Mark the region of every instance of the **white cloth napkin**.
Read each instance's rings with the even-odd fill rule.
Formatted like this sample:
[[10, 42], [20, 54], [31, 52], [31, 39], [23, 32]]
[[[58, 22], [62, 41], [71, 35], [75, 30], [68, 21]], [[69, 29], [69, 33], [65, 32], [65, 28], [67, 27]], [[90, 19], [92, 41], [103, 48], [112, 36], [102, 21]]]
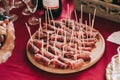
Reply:
[[109, 37], [108, 35], [107, 41], [109, 41], [120, 45], [120, 31], [115, 31], [117, 32], [113, 32]]

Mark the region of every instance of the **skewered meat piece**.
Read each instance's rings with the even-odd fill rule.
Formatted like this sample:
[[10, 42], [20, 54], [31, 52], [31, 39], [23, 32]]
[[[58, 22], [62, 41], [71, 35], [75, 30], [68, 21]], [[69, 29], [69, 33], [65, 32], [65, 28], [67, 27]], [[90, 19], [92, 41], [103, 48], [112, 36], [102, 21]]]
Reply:
[[38, 48], [31, 42], [29, 42], [28, 47], [28, 49], [31, 53], [36, 54], [39, 52], [39, 48]]
[[51, 60], [51, 62], [55, 67], [56, 68], [62, 69], [66, 69], [68, 65], [62, 62], [55, 58]]
[[50, 64], [50, 60], [44, 56], [40, 54], [35, 54], [34, 57], [37, 61], [40, 61], [43, 65], [48, 66]]

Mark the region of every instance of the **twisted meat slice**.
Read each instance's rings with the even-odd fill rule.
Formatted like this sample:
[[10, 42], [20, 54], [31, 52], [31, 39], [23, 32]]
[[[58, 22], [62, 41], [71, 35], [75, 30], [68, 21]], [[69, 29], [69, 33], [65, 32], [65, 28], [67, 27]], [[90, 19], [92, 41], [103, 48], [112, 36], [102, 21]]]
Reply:
[[57, 28], [54, 26], [50, 24], [43, 23], [43, 25], [47, 28], [45, 29], [55, 31]]
[[28, 45], [28, 50], [32, 53], [37, 54], [39, 52], [39, 48], [34, 45], [33, 42], [29, 42]]
[[62, 54], [61, 50], [54, 46], [48, 45], [48, 51], [54, 54], [54, 55], [61, 56]]
[[78, 51], [78, 49], [76, 53], [75, 51], [64, 52], [64, 57], [70, 59], [75, 60], [79, 59], [83, 59], [85, 61], [90, 61], [91, 60], [90, 56], [90, 52], [88, 51]]
[[55, 39], [59, 42], [64, 42], [64, 36], [55, 34], [53, 35], [51, 35], [50, 39], [53, 41], [55, 41]]
[[78, 59], [83, 59], [85, 61], [90, 61], [91, 60], [90, 53], [89, 51], [78, 51], [76, 55], [75, 53], [75, 57]]
[[34, 57], [37, 61], [40, 61], [43, 65], [48, 66], [49, 66], [50, 62], [50, 60], [46, 57], [42, 56], [44, 55], [39, 54], [35, 54]]
[[33, 43], [37, 48], [41, 49], [42, 47], [42, 45], [46, 44], [44, 43], [40, 40], [36, 39], [35, 40], [34, 38]]
[[69, 66], [68, 65], [62, 62], [55, 58], [51, 60], [51, 63], [56, 67], [54, 68], [65, 69]]
[[69, 59], [59, 56], [58, 59], [59, 60], [64, 63], [68, 65], [69, 68], [72, 64], [70, 63], [70, 59]]
[[59, 60], [64, 63], [68, 65], [66, 66], [72, 69], [76, 69], [80, 67], [85, 63], [83, 59], [79, 59], [74, 61], [74, 60], [67, 59], [62, 57], [58, 57], [58, 61]]
[[83, 59], [79, 59], [74, 61], [72, 60], [71, 62], [72, 66], [71, 64], [71, 69], [77, 69], [84, 65], [85, 63]]
[[99, 39], [99, 32], [92, 32], [88, 31], [90, 32], [84, 32], [84, 38], [94, 38]]
[[55, 55], [54, 54], [49, 52], [50, 51], [46, 51], [45, 49], [41, 49], [43, 50], [40, 50], [39, 54], [43, 55], [49, 59], [51, 60], [51, 59], [55, 58]]
[[86, 47], [90, 47], [94, 48], [95, 47], [95, 43], [93, 42], [78, 42], [79, 45]]
[[51, 41], [50, 40], [50, 45], [54, 46], [55, 43], [55, 45], [58, 49], [62, 50], [62, 48], [64, 45], [65, 44], [61, 42]]
[[42, 32], [37, 31], [35, 35], [35, 39], [47, 39], [47, 34]]
[[85, 47], [79, 46], [78, 49], [79, 50], [87, 51], [91, 52], [93, 49], [93, 47]]
[[86, 39], [79, 39], [83, 42], [92, 42], [96, 43], [98, 40], [95, 38], [88, 38]]

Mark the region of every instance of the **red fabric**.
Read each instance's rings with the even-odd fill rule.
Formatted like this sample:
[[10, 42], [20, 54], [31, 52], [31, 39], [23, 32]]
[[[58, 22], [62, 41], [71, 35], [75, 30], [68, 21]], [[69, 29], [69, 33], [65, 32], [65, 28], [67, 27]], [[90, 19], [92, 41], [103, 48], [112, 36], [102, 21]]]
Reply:
[[[33, 65], [29, 61], [27, 58], [26, 53], [26, 45], [29, 38], [28, 32], [26, 27], [25, 24], [30, 16], [23, 16], [21, 13], [24, 7], [22, 7], [18, 9], [14, 9], [11, 13], [15, 12], [18, 16], [19, 14], [19, 18], [15, 23], [14, 21], [15, 30], [15, 34], [16, 38], [15, 43], [15, 47], [12, 55], [6, 63], [0, 64], [0, 80], [105, 80], [105, 72], [107, 64], [110, 62], [111, 58], [114, 54], [117, 54], [117, 50], [118, 45], [110, 42], [106, 41], [107, 38], [112, 32], [120, 30], [120, 23], [117, 23], [110, 21], [97, 17], [96, 16], [95, 23], [94, 28], [95, 28], [100, 31], [100, 32], [103, 36], [105, 40], [105, 45], [106, 45], [104, 54], [102, 57], [96, 64], [89, 68], [83, 71], [77, 72], [78, 73], [66, 74], [61, 75], [59, 74], [54, 74], [43, 71], [39, 69]], [[59, 19], [66, 16], [67, 7], [67, 3], [69, 3], [70, 4], [71, 14], [72, 17], [70, 18], [74, 18], [73, 9], [73, 0], [65, 0], [63, 1], [62, 2], [62, 13], [60, 17], [57, 19]], [[36, 12], [36, 15], [40, 17], [44, 20], [44, 15], [42, 10], [38, 10], [40, 11]], [[31, 26], [32, 33], [34, 33], [38, 28], [38, 26]], [[88, 14], [85, 14], [84, 16], [84, 20], [88, 18]], [[35, 16], [35, 14], [30, 15], [33, 16]]]

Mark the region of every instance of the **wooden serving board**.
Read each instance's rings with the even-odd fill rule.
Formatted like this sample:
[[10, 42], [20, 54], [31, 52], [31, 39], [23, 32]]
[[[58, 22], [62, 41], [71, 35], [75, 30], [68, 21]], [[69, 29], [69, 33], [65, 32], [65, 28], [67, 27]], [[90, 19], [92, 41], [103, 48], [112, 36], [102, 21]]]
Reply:
[[[105, 42], [101, 34], [100, 35], [100, 41], [96, 43], [96, 48], [94, 49], [93, 50], [90, 56], [91, 56], [91, 61], [87, 63], [81, 67], [77, 69], [57, 69], [49, 67], [47, 67], [43, 65], [42, 65], [33, 58], [33, 54], [28, 51], [28, 43], [26, 48], [27, 56], [28, 58], [31, 63], [40, 69], [51, 73], [64, 74], [73, 73], [84, 70], [90, 67], [96, 63], [97, 61], [98, 63], [98, 61], [102, 56], [104, 54], [105, 46]], [[28, 42], [29, 44], [30, 39]], [[33, 36], [34, 38], [34, 35]]]

